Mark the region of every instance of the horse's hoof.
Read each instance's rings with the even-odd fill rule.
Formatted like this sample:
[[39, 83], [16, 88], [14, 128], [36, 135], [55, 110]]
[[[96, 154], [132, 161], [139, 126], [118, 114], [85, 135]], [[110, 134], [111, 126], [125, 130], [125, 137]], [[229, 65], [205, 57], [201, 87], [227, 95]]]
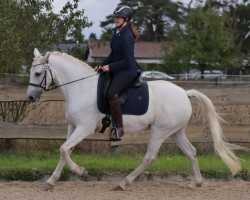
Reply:
[[49, 183], [45, 182], [44, 186], [43, 187], [44, 190], [46, 191], [53, 190], [54, 189], [54, 185], [53, 185]]
[[81, 167], [80, 168], [81, 172], [80, 176], [85, 177], [85, 178], [88, 177], [88, 172], [85, 168]]
[[196, 183], [192, 182], [193, 183], [188, 184], [187, 188], [190, 189], [195, 189], [197, 187], [201, 187], [203, 182], [201, 181], [199, 182], [194, 182]]
[[195, 187], [201, 187], [203, 183], [202, 181], [201, 182], [197, 182], [195, 185], [197, 186]]
[[115, 191], [125, 191], [125, 186], [118, 185], [114, 188], [112, 189]]
[[187, 185], [187, 188], [193, 190], [196, 188], [196, 184], [195, 183], [191, 183]]

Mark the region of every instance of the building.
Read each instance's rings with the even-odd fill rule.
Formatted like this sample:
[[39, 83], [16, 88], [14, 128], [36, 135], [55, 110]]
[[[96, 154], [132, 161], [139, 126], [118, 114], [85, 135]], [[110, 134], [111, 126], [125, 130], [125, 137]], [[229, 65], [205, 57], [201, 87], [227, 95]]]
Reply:
[[[162, 50], [162, 43], [156, 42], [146, 42], [138, 41], [140, 42], [135, 42], [134, 54], [136, 59], [139, 64], [146, 64], [144, 65], [151, 64], [156, 64], [158, 65], [163, 64], [163, 57], [164, 53]], [[101, 63], [109, 54], [111, 50], [110, 47], [109, 42], [94, 41], [92, 40], [88, 41], [88, 49], [85, 56], [85, 59], [87, 63]]]

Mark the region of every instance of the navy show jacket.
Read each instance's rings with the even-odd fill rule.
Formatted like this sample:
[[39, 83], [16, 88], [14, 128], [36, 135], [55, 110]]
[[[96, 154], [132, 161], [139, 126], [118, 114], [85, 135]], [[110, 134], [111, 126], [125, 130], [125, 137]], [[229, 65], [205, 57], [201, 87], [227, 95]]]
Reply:
[[110, 72], [114, 73], [115, 74], [125, 74], [135, 76], [137, 75], [137, 63], [134, 56], [134, 38], [131, 30], [128, 24], [123, 27], [119, 33], [114, 32], [112, 36], [112, 39], [110, 43], [111, 52], [109, 55], [100, 65], [103, 66], [108, 64]]

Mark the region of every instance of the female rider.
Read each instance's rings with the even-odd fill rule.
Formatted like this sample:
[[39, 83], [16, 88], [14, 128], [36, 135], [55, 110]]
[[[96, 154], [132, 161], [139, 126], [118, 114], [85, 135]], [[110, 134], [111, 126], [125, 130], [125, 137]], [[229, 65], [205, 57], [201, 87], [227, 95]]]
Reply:
[[133, 82], [137, 75], [137, 63], [134, 56], [134, 41], [138, 39], [139, 35], [139, 31], [135, 30], [131, 21], [132, 15], [132, 11], [130, 7], [124, 5], [120, 5], [114, 10], [113, 14], [115, 18], [116, 31], [113, 32], [111, 43], [110, 41], [111, 52], [109, 55], [99, 66], [95, 67], [95, 71], [100, 69], [105, 72], [110, 72], [113, 77], [111, 84], [107, 93], [107, 99], [109, 103], [111, 114], [113, 118], [116, 125], [116, 131], [112, 131], [110, 139], [112, 141], [117, 141], [121, 140], [120, 137], [122, 137], [124, 132], [123, 130], [122, 111], [120, 103], [118, 96]]

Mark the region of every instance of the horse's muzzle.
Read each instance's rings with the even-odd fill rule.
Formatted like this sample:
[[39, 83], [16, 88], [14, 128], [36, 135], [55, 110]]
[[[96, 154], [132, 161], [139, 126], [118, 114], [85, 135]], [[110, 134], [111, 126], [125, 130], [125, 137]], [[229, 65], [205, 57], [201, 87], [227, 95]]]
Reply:
[[32, 101], [30, 102], [35, 102], [35, 101], [40, 99], [42, 93], [42, 89], [40, 88], [34, 88], [28, 87], [27, 94], [27, 100]]
[[35, 99], [33, 96], [29, 96], [27, 97], [29, 101], [33, 102], [36, 101], [36, 97]]

